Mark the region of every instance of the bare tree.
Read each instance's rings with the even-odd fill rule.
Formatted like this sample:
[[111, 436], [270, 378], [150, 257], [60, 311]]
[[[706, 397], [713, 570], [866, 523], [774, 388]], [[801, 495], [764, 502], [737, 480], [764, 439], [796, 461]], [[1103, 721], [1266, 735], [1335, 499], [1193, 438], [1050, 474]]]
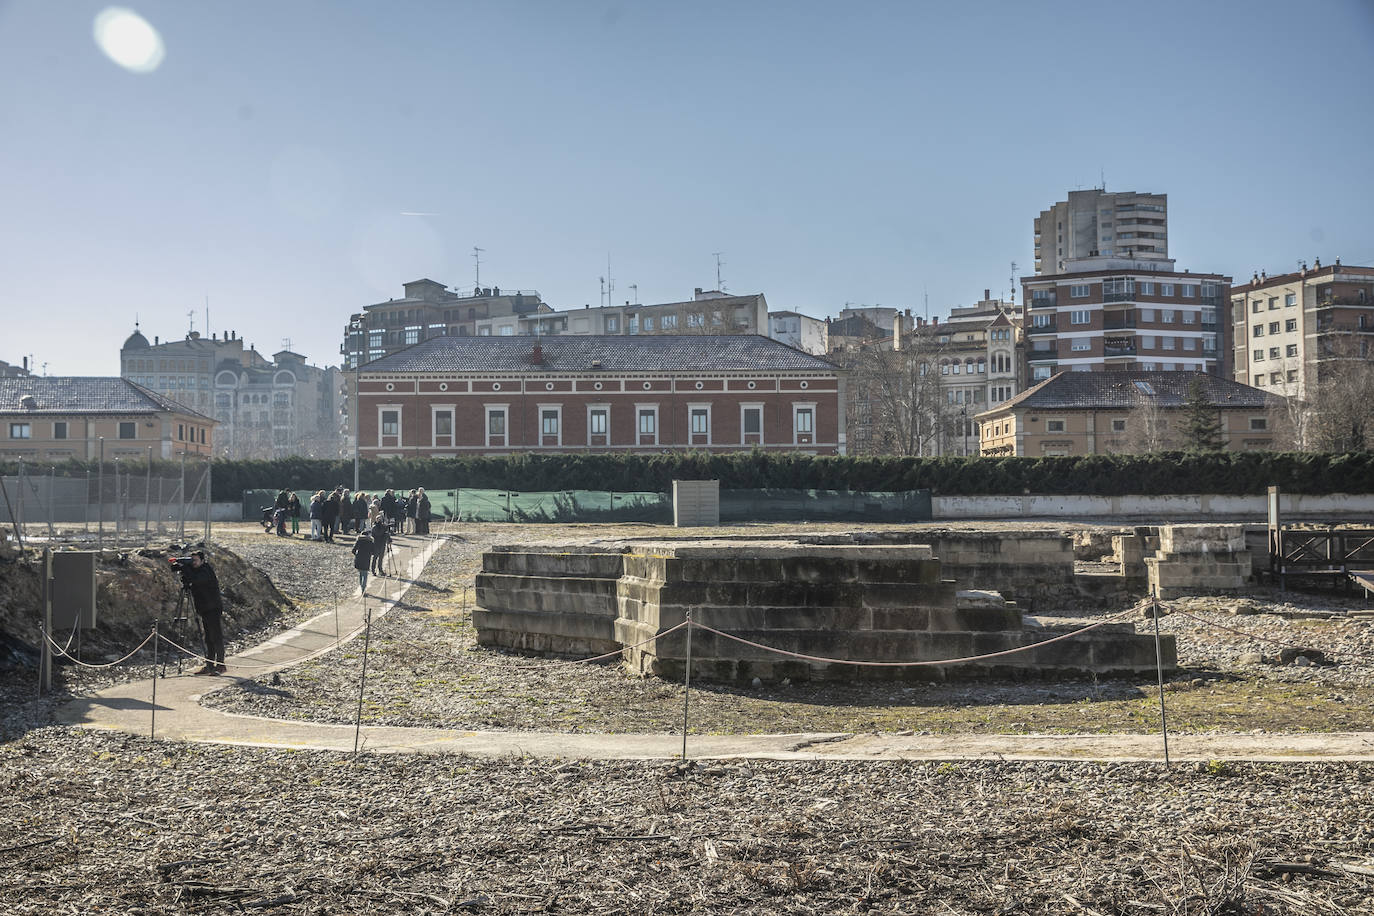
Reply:
[[1357, 334], [1347, 332], [1320, 339], [1315, 391], [1310, 398], [1311, 447], [1321, 451], [1337, 452], [1364, 451], [1374, 447], [1374, 363], [1371, 359], [1370, 342]]
[[939, 440], [950, 435], [952, 420], [940, 382], [938, 362], [939, 346], [918, 334], [904, 339], [904, 349], [875, 346], [840, 353], [835, 355], [847, 371], [846, 421], [851, 434], [851, 452], [857, 454], [889, 454], [903, 456], [933, 455]]
[[1170, 430], [1166, 412], [1159, 405], [1157, 399], [1142, 392], [1137, 392], [1134, 397], [1134, 405], [1127, 419], [1126, 447], [1125, 451], [1129, 453], [1150, 453], [1169, 450], [1176, 448], [1173, 436]]

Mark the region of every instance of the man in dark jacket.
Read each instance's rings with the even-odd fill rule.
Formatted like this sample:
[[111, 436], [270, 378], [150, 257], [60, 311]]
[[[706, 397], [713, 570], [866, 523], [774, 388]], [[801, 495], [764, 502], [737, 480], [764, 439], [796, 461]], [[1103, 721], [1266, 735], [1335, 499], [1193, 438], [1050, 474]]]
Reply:
[[322, 508], [322, 517], [323, 539], [328, 542], [333, 543], [333, 536], [339, 513], [339, 504], [340, 496], [337, 490], [328, 495]]
[[385, 577], [384, 566], [384, 560], [390, 540], [390, 533], [386, 521], [380, 521], [370, 529], [372, 544], [371, 567], [373, 572], [379, 577]]
[[367, 531], [361, 531], [357, 536], [352, 549], [354, 557], [354, 566], [358, 573], [361, 593], [365, 595], [369, 569], [374, 555], [375, 547], [374, 541]]
[[358, 532], [362, 532], [366, 526], [366, 522], [368, 515], [368, 508], [369, 502], [365, 493], [358, 492], [353, 502], [351, 509], [354, 521], [354, 530]]
[[222, 622], [223, 604], [217, 577], [210, 564], [206, 561], [204, 551], [193, 552], [191, 565], [180, 570], [183, 585], [190, 591], [193, 604], [201, 620], [204, 637], [206, 664], [194, 674], [214, 676], [226, 671]]

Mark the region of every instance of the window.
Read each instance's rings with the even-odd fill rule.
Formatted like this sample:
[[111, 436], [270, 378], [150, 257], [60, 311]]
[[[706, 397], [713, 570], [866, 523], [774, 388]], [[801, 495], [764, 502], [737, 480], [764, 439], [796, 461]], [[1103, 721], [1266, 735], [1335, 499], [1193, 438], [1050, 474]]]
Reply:
[[699, 328], [704, 326], [704, 314], [699, 312], [688, 313], [687, 320], [687, 327]]
[[1190, 337], [1182, 338], [1183, 342], [1183, 348], [1187, 351], [1193, 351], [1197, 349], [1197, 339]]
[[1032, 314], [1032, 327], [1039, 328], [1046, 328], [1053, 326], [1053, 315], [1041, 313]]
[[690, 411], [690, 430], [693, 435], [704, 435], [708, 433], [708, 423], [709, 413], [706, 408], [692, 408]]
[[1161, 296], [1171, 297], [1175, 295], [1174, 286], [1173, 284], [1166, 283], [1161, 285]]
[[1296, 295], [1293, 293], [1287, 293], [1284, 298], [1284, 303], [1285, 307], [1296, 306]]
[[420, 329], [416, 327], [406, 328], [403, 333], [403, 344], [408, 345], [418, 344], [420, 335]]
[[1087, 351], [1091, 350], [1091, 340], [1086, 338], [1074, 338], [1071, 343], [1071, 351]]
[[1154, 295], [1156, 291], [1156, 284], [1151, 281], [1142, 281], [1139, 285], [1140, 293], [1144, 295]]
[[1171, 309], [1166, 309], [1161, 311], [1161, 323], [1172, 324], [1175, 319], [1175, 311]]
[[1270, 322], [1268, 326], [1268, 333], [1272, 335], [1280, 333], [1280, 322], [1274, 321], [1276, 322]]
[[1065, 432], [1065, 421], [1062, 419], [1050, 419], [1046, 421], [1046, 431], [1050, 433], [1061, 433]]
[[620, 321], [619, 316], [607, 316], [605, 323], [605, 328], [608, 333], [619, 333]]
[[1280, 351], [1278, 347], [1270, 347], [1268, 353], [1269, 359], [1278, 359], [1279, 357]]
[[64, 421], [59, 421], [53, 423], [53, 438], [64, 440], [68, 438], [68, 423]]
[[663, 330], [669, 330], [676, 329], [678, 324], [678, 316], [675, 314], [666, 314], [661, 317], [661, 326]]
[[541, 418], [541, 435], [547, 437], [556, 437], [559, 435], [560, 423], [560, 413], [558, 409], [545, 408], [541, 410], [540, 414]]
[[120, 422], [118, 429], [118, 437], [121, 439], [136, 439], [136, 424], [133, 422]]
[[1124, 419], [1111, 419], [1111, 428], [1113, 432], [1121, 433], [1125, 431], [1127, 421]]
[[453, 415], [451, 410], [439, 410], [434, 412], [434, 434], [436, 437], [443, 436], [451, 436], [453, 433]]
[[631, 315], [627, 317], [627, 333], [631, 334], [631, 335], [639, 333], [639, 322], [640, 320], [638, 315]]
[[746, 443], [763, 441], [762, 422], [762, 413], [763, 409], [761, 405], [742, 405], [741, 412], [741, 429]]
[[588, 420], [588, 426], [589, 434], [596, 436], [603, 436], [608, 434], [608, 408], [602, 407], [598, 407], [589, 409]]
[[1297, 330], [1297, 319], [1287, 319], [1285, 322], [1285, 332], [1292, 332]]
[[1251, 309], [1252, 313], [1259, 313], [1262, 309], [1263, 304], [1261, 300], [1256, 299], [1252, 301], [1251, 305]]
[[1298, 354], [1298, 344], [1288, 344], [1286, 348], [1286, 356], [1291, 357], [1296, 357]]
[[654, 330], [656, 325], [655, 318], [652, 316], [645, 316], [643, 319], [643, 328], [646, 332]]
[[1254, 386], [1262, 386], [1264, 383], [1264, 376], [1261, 374], [1257, 374], [1253, 376], [1253, 382]]
[[177, 438], [180, 442], [185, 440], [185, 424], [177, 424]]
[[9, 428], [9, 437], [12, 439], [29, 439], [32, 437], [31, 428], [31, 424], [27, 423], [10, 423]]
[[657, 432], [657, 408], [638, 408], [638, 431], [640, 436], [654, 437], [656, 440]]
[[504, 405], [498, 407], [486, 406], [487, 422], [487, 445], [506, 445], [505, 438], [507, 430], [507, 410]]
[[793, 410], [794, 422], [794, 439], [797, 444], [814, 443], [814, 427], [815, 405], [795, 405]]
[[1175, 350], [1175, 338], [1171, 336], [1166, 336], [1161, 338], [1161, 345], [1163, 350]]
[[1076, 298], [1085, 298], [1089, 296], [1090, 288], [1090, 284], [1073, 284], [1070, 288], [1071, 297]]
[[1298, 373], [1296, 369], [1290, 369], [1287, 373], [1287, 382], [1292, 383], [1296, 383], [1298, 379]]
[[383, 410], [381, 413], [381, 436], [399, 436], [399, 410]]
[[1139, 317], [1142, 322], [1151, 322], [1155, 321], [1155, 309], [1139, 309]]
[[1264, 329], [1263, 325], [1256, 324], [1252, 329], [1252, 336], [1258, 338], [1264, 336]]
[[1181, 288], [1181, 294], [1183, 298], [1194, 298], [1197, 296], [1198, 288], [1195, 284], [1183, 284]]
[[1071, 312], [1071, 324], [1088, 324], [1090, 321], [1090, 312], [1087, 310], [1075, 310]]

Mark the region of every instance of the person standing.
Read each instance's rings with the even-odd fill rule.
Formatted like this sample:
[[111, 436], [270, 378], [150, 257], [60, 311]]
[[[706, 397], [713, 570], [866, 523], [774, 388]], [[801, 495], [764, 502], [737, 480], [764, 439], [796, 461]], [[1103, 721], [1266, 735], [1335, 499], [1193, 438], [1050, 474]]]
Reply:
[[371, 502], [368, 508], [368, 524], [367, 526], [370, 530], [375, 529], [379, 522], [384, 522], [385, 516], [381, 506], [381, 502], [379, 498], [374, 497]]
[[360, 492], [356, 494], [350, 510], [353, 516], [355, 531], [362, 532], [367, 527], [368, 509], [368, 499], [366, 493]]
[[340, 506], [339, 519], [337, 531], [340, 533], [346, 534], [350, 532], [352, 517], [352, 496], [350, 491], [346, 488], [341, 491], [340, 498]]
[[417, 534], [428, 535], [431, 516], [431, 504], [423, 488], [418, 488], [417, 504], [415, 518]]
[[405, 532], [412, 534], [417, 533], [416, 526], [418, 503], [417, 489], [412, 489], [405, 503], [405, 515], [406, 523]]
[[323, 540], [324, 495], [322, 491], [317, 491], [312, 498], [309, 510], [309, 515], [311, 523], [311, 539], [316, 541]]
[[333, 543], [333, 536], [336, 529], [339, 513], [339, 491], [335, 490], [324, 499], [322, 510], [322, 525], [325, 542]]
[[291, 525], [292, 535], [299, 534], [299, 525], [302, 507], [299, 497], [294, 490], [289, 494], [288, 503], [288, 513], [291, 519]]
[[372, 570], [379, 577], [385, 577], [384, 566], [384, 560], [390, 540], [390, 534], [387, 522], [383, 519], [372, 526], [371, 535], [373, 544], [372, 548]]
[[364, 530], [358, 534], [352, 549], [354, 557], [354, 566], [358, 573], [360, 589], [361, 593], [365, 594], [370, 565], [373, 561], [375, 546], [373, 538]]
[[212, 676], [226, 672], [222, 622], [223, 604], [217, 577], [203, 550], [197, 550], [191, 556], [191, 566], [179, 569], [183, 585], [190, 591], [193, 604], [202, 624], [206, 664], [194, 674]]

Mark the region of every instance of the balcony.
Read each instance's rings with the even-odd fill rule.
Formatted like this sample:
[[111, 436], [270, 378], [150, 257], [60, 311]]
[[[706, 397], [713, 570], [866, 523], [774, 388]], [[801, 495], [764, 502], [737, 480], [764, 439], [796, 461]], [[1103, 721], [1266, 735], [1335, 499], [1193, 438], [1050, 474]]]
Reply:
[[1102, 302], [1107, 303], [1135, 302], [1137, 293], [1133, 290], [1128, 292], [1122, 292], [1104, 293]]
[[1215, 330], [1217, 327], [1217, 320], [1212, 320], [1210, 321], [1204, 320], [1200, 322], [1200, 327], [1204, 330]]
[[1057, 303], [1057, 296], [1054, 292], [1038, 291], [1033, 291], [1031, 299], [1031, 308], [1039, 308], [1054, 307]]
[[1128, 314], [1119, 316], [1111, 313], [1105, 313], [1103, 327], [1108, 330], [1133, 329], [1137, 327], [1137, 318], [1135, 314]]
[[1049, 347], [1051, 348], [1032, 348], [1027, 351], [1029, 361], [1036, 361], [1053, 360], [1057, 358], [1057, 348]]
[[1104, 358], [1134, 357], [1137, 353], [1137, 348], [1135, 340], [1117, 342], [1115, 345], [1111, 344], [1104, 344], [1103, 352]]
[[1036, 323], [1031, 326], [1026, 328], [1025, 332], [1028, 336], [1041, 334], [1054, 333], [1057, 328], [1057, 323], [1054, 316], [1049, 316], [1050, 320], [1046, 323]]

